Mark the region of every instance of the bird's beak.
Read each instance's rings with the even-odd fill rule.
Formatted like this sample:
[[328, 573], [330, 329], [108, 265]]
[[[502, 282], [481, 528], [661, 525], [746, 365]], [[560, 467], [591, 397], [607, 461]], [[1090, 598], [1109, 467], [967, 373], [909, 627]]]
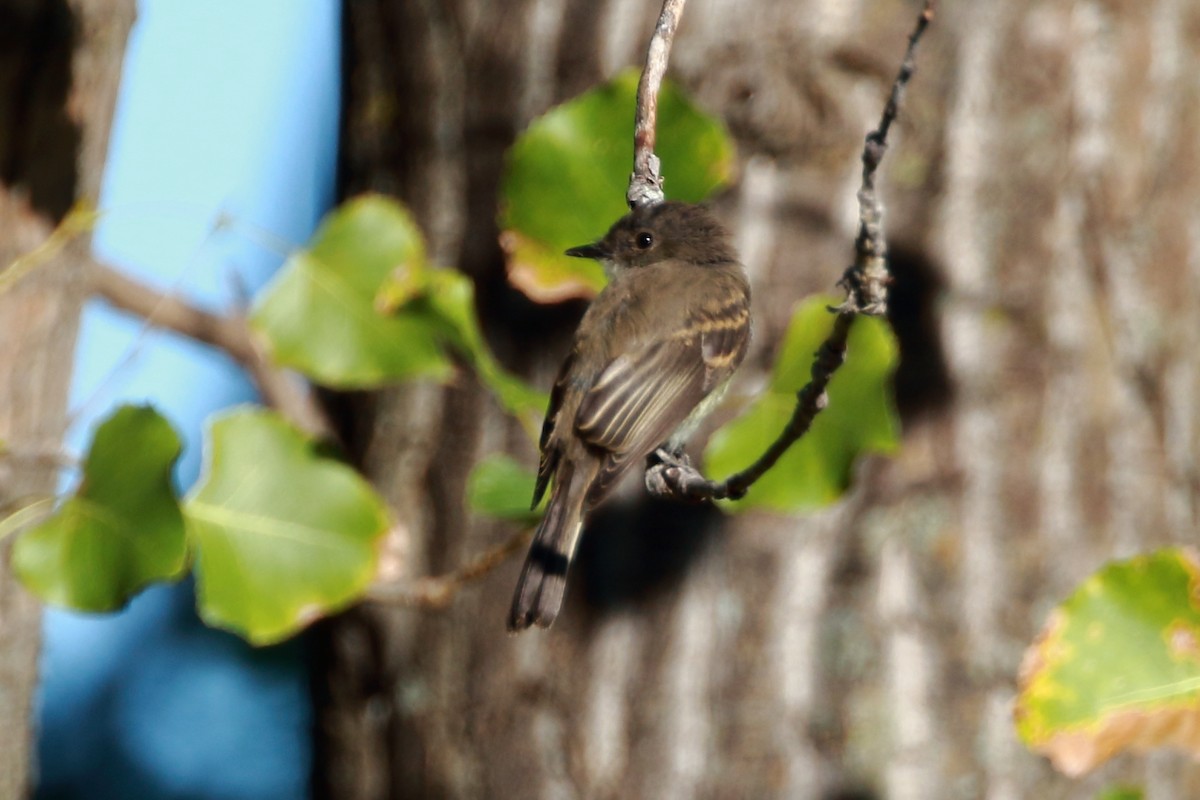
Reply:
[[596, 260], [607, 260], [611, 255], [609, 249], [601, 242], [596, 242], [590, 244], [573, 247], [565, 251], [565, 255], [574, 257], [595, 259]]

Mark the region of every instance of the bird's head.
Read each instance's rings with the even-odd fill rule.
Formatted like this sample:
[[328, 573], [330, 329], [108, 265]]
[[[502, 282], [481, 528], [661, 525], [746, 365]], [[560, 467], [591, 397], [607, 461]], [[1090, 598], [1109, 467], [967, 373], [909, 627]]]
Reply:
[[568, 249], [566, 255], [595, 259], [601, 262], [610, 276], [624, 269], [641, 267], [672, 259], [698, 264], [726, 264], [737, 259], [729, 234], [719, 221], [703, 207], [675, 201], [669, 201], [635, 209], [617, 221], [603, 238], [593, 243]]

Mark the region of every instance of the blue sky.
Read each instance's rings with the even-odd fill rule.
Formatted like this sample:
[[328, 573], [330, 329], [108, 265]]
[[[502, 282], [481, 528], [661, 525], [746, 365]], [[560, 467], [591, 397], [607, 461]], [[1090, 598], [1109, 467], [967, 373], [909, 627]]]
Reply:
[[[100, 203], [104, 215], [93, 244], [99, 258], [142, 279], [220, 311], [236, 308], [279, 267], [289, 247], [304, 242], [333, 200], [339, 110], [339, 3], [334, 0], [204, 0], [141, 0], [127, 55]], [[192, 612], [192, 587], [188, 584], [147, 590], [116, 615], [47, 614], [40, 709], [40, 796], [60, 798], [307, 798], [311, 753], [307, 679], [300, 642], [256, 651], [235, 638], [201, 626]], [[75, 453], [84, 449], [93, 426], [122, 402], [151, 402], [172, 421], [186, 442], [176, 475], [182, 491], [199, 475], [201, 426], [212, 411], [255, 399], [251, 386], [226, 357], [174, 335], [149, 330], [140, 322], [93, 303], [84, 313], [70, 397], [75, 421], [67, 443]]]

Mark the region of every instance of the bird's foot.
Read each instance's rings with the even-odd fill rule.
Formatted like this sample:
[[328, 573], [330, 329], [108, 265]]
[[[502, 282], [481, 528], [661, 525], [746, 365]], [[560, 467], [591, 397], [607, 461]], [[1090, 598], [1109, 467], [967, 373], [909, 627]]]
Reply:
[[645, 484], [649, 493], [655, 496], [669, 499], [699, 502], [720, 496], [718, 484], [705, 478], [693, 465], [687, 453], [681, 448], [677, 452], [661, 446], [649, 456], [645, 477]]
[[663, 445], [654, 451], [648, 457], [648, 466], [661, 465], [686, 469], [694, 469], [690, 457], [684, 448], [672, 449]]

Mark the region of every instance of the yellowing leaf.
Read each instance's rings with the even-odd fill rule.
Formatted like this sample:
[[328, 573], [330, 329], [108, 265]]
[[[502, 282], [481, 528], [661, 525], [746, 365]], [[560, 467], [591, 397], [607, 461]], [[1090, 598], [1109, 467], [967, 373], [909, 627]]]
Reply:
[[562, 255], [562, 250], [555, 250], [514, 230], [508, 230], [501, 233], [500, 242], [507, 258], [509, 282], [532, 300], [545, 305], [578, 298], [592, 298], [604, 287], [606, 280], [602, 267], [593, 260], [571, 259]]
[[1054, 611], [1038, 639], [1025, 653], [1015, 714], [1018, 733], [1029, 747], [1048, 756], [1060, 772], [1078, 777], [1123, 750], [1142, 751], [1161, 746], [1180, 747], [1200, 758], [1200, 560], [1192, 550], [1166, 549], [1106, 566], [1083, 583], [1077, 591]]
[[[563, 256], [565, 249], [597, 240], [627, 209], [624, 198], [632, 165], [632, 129], [639, 71], [630, 69], [609, 82], [556, 107], [534, 121], [511, 148], [503, 181], [500, 217], [501, 245], [506, 254], [511, 282], [532, 299], [544, 303], [594, 295], [606, 283], [602, 270], [595, 262]], [[720, 122], [697, 109], [677, 87], [667, 80], [659, 95], [657, 154], [661, 159], [667, 197], [698, 203], [729, 182], [734, 166], [733, 142]]]

